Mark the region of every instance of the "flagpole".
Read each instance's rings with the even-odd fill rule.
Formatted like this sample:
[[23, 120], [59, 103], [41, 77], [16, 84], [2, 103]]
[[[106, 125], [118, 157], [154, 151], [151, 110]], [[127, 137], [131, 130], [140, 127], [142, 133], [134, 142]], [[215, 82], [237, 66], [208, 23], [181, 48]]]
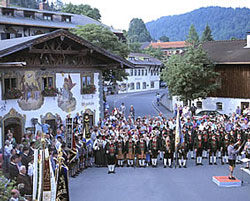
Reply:
[[[45, 153], [45, 140], [44, 133], [42, 133], [41, 144], [42, 142], [42, 157], [41, 161], [42, 165], [42, 169], [41, 173], [42, 172], [41, 176], [43, 177], [44, 173], [44, 167]], [[44, 179], [42, 179], [41, 184], [41, 192], [39, 200], [43, 201], [43, 189]]]
[[177, 167], [178, 157], [177, 149], [179, 141], [180, 136], [179, 135], [179, 128], [180, 130], [179, 122], [180, 124], [179, 120], [180, 118], [179, 114], [180, 115], [179, 111], [179, 107], [178, 106], [177, 111], [176, 123], [175, 136], [175, 160], [176, 160], [175, 164], [175, 168]]

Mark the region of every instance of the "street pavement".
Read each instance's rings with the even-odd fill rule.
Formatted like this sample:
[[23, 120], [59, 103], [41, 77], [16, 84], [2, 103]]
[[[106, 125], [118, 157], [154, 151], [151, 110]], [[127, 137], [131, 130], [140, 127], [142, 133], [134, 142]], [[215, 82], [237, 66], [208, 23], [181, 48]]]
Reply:
[[[116, 174], [107, 174], [107, 168], [89, 168], [85, 170], [76, 178], [70, 180], [70, 197], [72, 201], [250, 201], [250, 184], [245, 184], [241, 187], [227, 188], [219, 187], [212, 182], [212, 176], [223, 176], [228, 174], [228, 165], [220, 165], [220, 161], [218, 165], [208, 165], [208, 160], [204, 161], [204, 166], [194, 166], [194, 160], [188, 160], [187, 168], [163, 168], [162, 160], [157, 168], [148, 167], [144, 168], [134, 168], [130, 167], [116, 168]], [[242, 175], [239, 164], [235, 172], [237, 178], [241, 179]], [[250, 176], [244, 173], [244, 181], [250, 182]]]
[[[161, 160], [157, 168], [147, 167], [146, 168], [130, 167], [116, 168], [116, 174], [107, 174], [107, 168], [98, 168], [94, 167], [86, 169], [77, 178], [71, 178], [69, 183], [71, 201], [225, 201], [250, 201], [250, 184], [245, 184], [241, 187], [233, 188], [225, 188], [219, 187], [212, 182], [212, 176], [221, 176], [228, 175], [228, 165], [221, 165], [219, 161], [217, 165], [210, 166], [207, 159], [203, 161], [204, 166], [195, 166], [195, 160], [188, 159], [187, 168], [164, 168]], [[173, 114], [161, 106], [157, 106], [156, 101], [156, 90], [150, 92], [125, 94], [108, 96], [107, 98], [111, 111], [114, 107], [118, 107], [124, 102], [128, 112], [130, 105], [134, 105], [136, 116], [142, 116], [146, 115], [157, 116], [160, 110], [166, 117], [171, 117]], [[239, 164], [235, 171], [236, 177], [240, 179], [244, 176], [244, 181], [250, 182], [250, 176], [241, 172]], [[159, 90], [160, 94], [165, 93], [165, 90]]]
[[160, 94], [167, 93], [167, 89], [159, 89], [161, 90], [156, 90], [145, 92], [129, 93], [123, 94], [111, 95], [107, 96], [107, 100], [109, 107], [109, 111], [112, 111], [114, 107], [120, 107], [122, 103], [125, 103], [126, 109], [126, 116], [128, 116], [129, 112], [130, 106], [133, 105], [135, 109], [135, 115], [136, 117], [141, 116], [141, 117], [146, 115], [157, 116], [161, 111], [165, 117], [172, 117], [172, 113], [162, 106], [161, 105], [157, 106], [156, 101], [156, 93], [159, 92]]

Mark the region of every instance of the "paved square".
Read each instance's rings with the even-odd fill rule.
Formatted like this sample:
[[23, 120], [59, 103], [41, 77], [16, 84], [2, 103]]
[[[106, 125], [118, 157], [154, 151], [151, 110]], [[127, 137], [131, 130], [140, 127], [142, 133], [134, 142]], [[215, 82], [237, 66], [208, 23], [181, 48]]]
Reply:
[[[76, 178], [70, 180], [70, 196], [72, 201], [144, 201], [226, 201], [250, 201], [250, 184], [245, 184], [241, 187], [233, 188], [221, 188], [212, 182], [212, 176], [228, 175], [228, 165], [218, 165], [209, 166], [207, 160], [204, 161], [204, 166], [194, 166], [194, 160], [188, 160], [188, 168], [175, 168], [168, 168], [164, 169], [160, 160], [160, 165], [156, 168], [149, 167], [145, 168], [129, 168], [125, 167], [121, 168], [116, 168], [116, 174], [107, 175], [107, 168], [90, 168], [86, 170]], [[235, 176], [241, 180], [242, 174], [240, 169], [240, 165], [238, 165], [235, 171]], [[244, 173], [244, 180], [250, 182], [250, 176]]]

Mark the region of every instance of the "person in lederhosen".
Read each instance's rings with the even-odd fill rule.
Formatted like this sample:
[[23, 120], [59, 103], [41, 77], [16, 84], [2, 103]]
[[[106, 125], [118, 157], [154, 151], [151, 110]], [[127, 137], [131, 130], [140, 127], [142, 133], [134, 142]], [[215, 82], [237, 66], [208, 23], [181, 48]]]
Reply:
[[113, 173], [115, 173], [115, 169], [116, 155], [116, 147], [115, 142], [113, 137], [110, 137], [110, 140], [107, 142], [106, 147], [107, 160], [108, 164], [108, 174]]

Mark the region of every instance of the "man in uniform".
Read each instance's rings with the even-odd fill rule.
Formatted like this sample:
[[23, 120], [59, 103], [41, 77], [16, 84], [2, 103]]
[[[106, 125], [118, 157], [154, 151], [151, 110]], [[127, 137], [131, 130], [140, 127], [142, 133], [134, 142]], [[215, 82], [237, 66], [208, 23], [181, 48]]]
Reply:
[[229, 145], [229, 137], [228, 133], [224, 133], [226, 134], [222, 137], [221, 146], [221, 151], [222, 155], [221, 160], [221, 164], [224, 165], [224, 163], [228, 163], [228, 155], [227, 148]]
[[209, 142], [209, 165], [212, 165], [214, 163], [216, 165], [217, 165], [217, 161], [216, 163], [217, 158], [216, 153], [217, 155], [217, 139], [215, 134], [213, 134]]
[[187, 145], [188, 151], [190, 154], [192, 159], [194, 159], [194, 154], [193, 150], [194, 146], [194, 139], [193, 134], [191, 129], [189, 128], [187, 132], [187, 133], [186, 137], [185, 142], [187, 142]]
[[127, 161], [127, 167], [134, 166], [135, 150], [135, 144], [131, 136], [130, 135], [128, 141], [126, 141], [125, 148], [126, 155]]
[[124, 147], [125, 149], [124, 144], [124, 142], [121, 136], [119, 136], [117, 142], [116, 141], [117, 155], [118, 165], [116, 166], [120, 167], [123, 167], [124, 153], [125, 152]]
[[162, 142], [162, 149], [164, 156], [164, 161], [163, 159], [164, 164], [164, 168], [165, 168], [167, 167], [167, 163], [169, 167], [172, 168], [173, 152], [173, 144], [172, 144], [170, 136], [166, 136], [166, 138], [165, 136]]
[[196, 158], [196, 166], [199, 165], [203, 165], [202, 163], [202, 159], [203, 147], [204, 147], [203, 145], [202, 134], [200, 130], [197, 137], [197, 138], [195, 142], [195, 146]]
[[187, 156], [187, 149], [188, 151], [187, 144], [186, 145], [185, 140], [178, 148], [178, 158], [179, 168], [183, 168], [182, 167], [186, 168]]
[[156, 135], [154, 134], [152, 139], [150, 140], [149, 145], [149, 152], [151, 153], [152, 167], [157, 167], [157, 158], [160, 151], [160, 144], [158, 140]]
[[208, 143], [208, 132], [209, 131], [205, 130], [203, 132], [203, 157], [206, 158], [207, 158]]
[[139, 167], [146, 167], [145, 162], [147, 149], [146, 142], [144, 139], [142, 135], [141, 134], [140, 139], [137, 143], [136, 150], [136, 152], [138, 156], [139, 163]]
[[[250, 136], [248, 136], [248, 139], [245, 145], [246, 158], [250, 159]], [[248, 161], [246, 168], [249, 169], [249, 163]]]
[[116, 147], [115, 142], [113, 137], [110, 137], [110, 140], [107, 142], [106, 147], [107, 160], [108, 164], [108, 174], [113, 173], [115, 173], [115, 169], [116, 153]]

